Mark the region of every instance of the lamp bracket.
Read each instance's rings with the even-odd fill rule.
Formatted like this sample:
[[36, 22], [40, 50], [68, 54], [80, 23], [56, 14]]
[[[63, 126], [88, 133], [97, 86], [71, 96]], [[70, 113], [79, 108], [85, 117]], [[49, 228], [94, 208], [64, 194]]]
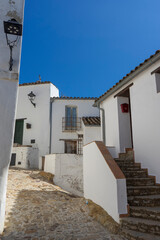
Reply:
[[36, 107], [36, 103], [34, 103], [31, 99], [30, 101], [34, 107]]

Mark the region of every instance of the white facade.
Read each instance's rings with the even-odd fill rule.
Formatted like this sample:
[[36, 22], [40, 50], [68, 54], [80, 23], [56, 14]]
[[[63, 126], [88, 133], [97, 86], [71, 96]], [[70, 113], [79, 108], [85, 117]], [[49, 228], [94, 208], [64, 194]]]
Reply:
[[[23, 137], [22, 144], [25, 145], [30, 145], [39, 149], [39, 153], [40, 159], [39, 164], [39, 168], [41, 168], [41, 157], [47, 154], [49, 154], [50, 142], [50, 98], [53, 97], [58, 97], [59, 95], [59, 91], [53, 84], [48, 82], [44, 83], [39, 83], [24, 85], [20, 85], [19, 89], [17, 110], [16, 119], [24, 119]], [[28, 97], [28, 94], [32, 91], [36, 96], [34, 102], [36, 104], [35, 108], [33, 105], [30, 101]], [[31, 128], [27, 128], [27, 124], [31, 124]]]
[[[116, 156], [120, 152], [124, 152], [125, 148], [132, 147], [131, 138], [131, 123], [132, 122], [133, 145], [135, 156], [135, 161], [142, 163], [142, 168], [148, 168], [149, 174], [156, 176], [157, 183], [160, 183], [160, 166], [159, 162], [160, 150], [159, 146], [160, 138], [160, 130], [159, 126], [160, 118], [160, 110], [159, 106], [160, 104], [159, 79], [160, 74], [158, 73], [151, 74], [151, 72], [160, 67], [160, 53], [158, 53], [152, 60], [150, 63], [146, 63], [147, 66], [144, 65], [144, 70], [138, 74], [134, 77], [127, 83], [105, 99], [100, 103], [100, 107], [104, 108], [105, 112], [105, 127], [106, 145], [115, 147]], [[122, 113], [121, 108], [121, 103], [127, 103], [128, 98], [119, 96], [113, 97], [132, 83], [134, 84], [129, 88], [130, 95], [131, 121], [128, 113]]]
[[19, 22], [19, 23], [23, 24], [24, 0], [16, 0], [12, 1], [8, 0], [0, 0], [0, 23], [1, 21], [0, 28], [0, 62], [0, 120], [1, 118], [0, 125], [0, 153], [1, 151], [0, 158], [0, 233], [2, 233], [4, 225], [5, 209], [6, 190], [8, 171], [9, 162], [10, 162], [12, 142], [13, 140], [13, 134], [15, 113], [17, 96], [18, 85], [19, 75], [20, 59], [21, 47], [21, 36], [17, 45], [13, 49], [13, 66], [12, 71], [9, 71], [9, 67], [10, 51], [6, 41], [6, 36], [4, 30], [3, 21], [7, 21], [13, 18]]
[[82, 155], [70, 154], [51, 154], [45, 156], [45, 160], [44, 171], [47, 172], [52, 173], [54, 176], [53, 180], [55, 184], [56, 184], [61, 187], [65, 190], [70, 192], [79, 196], [83, 196], [83, 159]]
[[83, 144], [85, 145], [93, 141], [100, 141], [102, 140], [101, 133], [101, 126], [85, 126], [83, 123], [83, 127], [84, 139]]
[[[58, 99], [53, 99], [52, 106], [52, 136], [51, 149], [51, 153], [65, 153], [65, 140], [78, 140], [78, 134], [83, 134], [84, 139], [85, 139], [84, 135], [84, 131], [81, 118], [83, 117], [90, 116], [99, 116], [99, 109], [95, 107], [93, 107], [94, 101], [94, 99], [71, 99], [73, 98], [66, 99], [60, 98]], [[77, 111], [77, 117], [81, 123], [81, 127], [80, 131], [79, 129], [74, 131], [66, 130], [62, 129], [62, 118], [65, 118], [65, 112], [66, 106], [76, 107]], [[93, 141], [95, 136], [93, 133], [93, 140], [91, 136], [89, 140]], [[65, 126], [65, 121], [64, 124]]]

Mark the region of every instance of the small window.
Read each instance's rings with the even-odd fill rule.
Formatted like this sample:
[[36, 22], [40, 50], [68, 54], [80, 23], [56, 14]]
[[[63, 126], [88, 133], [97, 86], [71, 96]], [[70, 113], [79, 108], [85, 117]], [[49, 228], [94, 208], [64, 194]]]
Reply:
[[31, 124], [30, 123], [26, 123], [26, 127], [27, 129], [31, 129]]
[[77, 142], [75, 141], [65, 141], [65, 153], [76, 154], [77, 154]]

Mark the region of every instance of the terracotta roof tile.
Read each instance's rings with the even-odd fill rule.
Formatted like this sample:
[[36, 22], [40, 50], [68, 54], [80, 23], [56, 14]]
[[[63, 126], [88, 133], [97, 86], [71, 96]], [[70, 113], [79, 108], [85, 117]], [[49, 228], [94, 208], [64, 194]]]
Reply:
[[[43, 84], [47, 84], [51, 83], [52, 84], [50, 81], [40, 82], [42, 81], [35, 81], [37, 82], [25, 83], [19, 84], [19, 86], [23, 86], [34, 85]], [[54, 85], [55, 84], [53, 84], [53, 85]]]
[[100, 117], [83, 117], [82, 120], [85, 126], [100, 126]]
[[98, 98], [92, 97], [71, 97], [64, 96], [60, 97], [53, 97], [52, 99], [63, 100], [67, 99], [66, 100], [68, 99], [69, 100], [93, 100], [91, 99], [95, 100]]
[[120, 83], [127, 77], [129, 76], [138, 69], [142, 66], [152, 58], [158, 54], [159, 52], [160, 54], [160, 50], [158, 50], [154, 53], [156, 54], [151, 55], [149, 58], [145, 59], [143, 63], [141, 63], [132, 70], [131, 69], [130, 73], [126, 74], [126, 76], [125, 76], [120, 80], [118, 81], [120, 82], [118, 82], [112, 87], [103, 94], [98, 98], [94, 101], [97, 102], [99, 100], [108, 93]]

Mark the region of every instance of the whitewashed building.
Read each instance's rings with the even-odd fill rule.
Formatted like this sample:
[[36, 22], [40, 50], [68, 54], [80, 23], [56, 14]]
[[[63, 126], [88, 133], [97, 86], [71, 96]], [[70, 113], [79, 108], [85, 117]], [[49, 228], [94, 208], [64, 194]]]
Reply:
[[[124, 153], [126, 148], [134, 148], [135, 160], [137, 162], [141, 162], [143, 167], [148, 168], [149, 174], [155, 175], [158, 183], [160, 183], [160, 166], [159, 162], [160, 150], [159, 146], [160, 138], [160, 130], [159, 126], [160, 116], [160, 107], [159, 109], [160, 101], [160, 49], [155, 54], [151, 56], [129, 73], [115, 85], [101, 96], [95, 101], [95, 106], [98, 106], [104, 109], [105, 115], [105, 122], [101, 125], [105, 136], [105, 146], [114, 146], [114, 156], [118, 156], [119, 153]], [[128, 108], [125, 110], [125, 105]]]
[[[52, 108], [52, 124], [51, 137], [52, 135], [51, 142], [51, 153], [67, 153], [82, 154], [83, 150], [83, 145], [93, 140], [100, 140], [101, 138], [100, 121], [94, 121], [93, 117], [99, 117], [99, 109], [93, 106], [95, 98], [62, 97], [58, 98], [51, 98]], [[92, 120], [88, 120], [88, 126], [92, 127], [92, 136], [85, 128], [85, 124], [87, 121], [85, 118], [91, 117]], [[93, 126], [97, 126], [94, 129]], [[84, 137], [84, 132], [86, 134]]]
[[[38, 82], [20, 84], [19, 87], [18, 100], [16, 118], [14, 138], [14, 146], [12, 152], [12, 158], [11, 165], [16, 166], [28, 168], [28, 167], [41, 168], [42, 162], [42, 156], [49, 154], [50, 150], [50, 136], [51, 122], [51, 118], [50, 97], [59, 97], [59, 90], [50, 82], [46, 82], [36, 81]], [[37, 155], [37, 149], [40, 152]], [[34, 98], [31, 98], [33, 94]]]
[[101, 140], [100, 118], [99, 113], [99, 109], [93, 106], [95, 98], [85, 98], [59, 97], [59, 90], [50, 82], [46, 82], [36, 81], [38, 82], [20, 84], [19, 87], [18, 101], [15, 126], [14, 141], [12, 152], [11, 166], [14, 166], [24, 168], [35, 168], [44, 169], [51, 172], [50, 164], [47, 164], [47, 157], [46, 160], [46, 166], [44, 166], [44, 156], [50, 154], [71, 154], [82, 155], [83, 151], [83, 145], [93, 140]]
[[53, 174], [54, 176], [54, 183], [60, 186], [66, 190], [71, 192], [74, 194], [81, 196], [83, 195], [83, 145], [91, 141], [96, 140], [101, 140], [101, 129], [100, 122], [99, 109], [93, 106], [95, 98], [83, 98], [62, 97], [58, 98], [52, 98], [51, 101], [52, 106], [51, 107], [52, 111], [51, 112], [52, 119], [51, 132], [51, 145], [50, 154], [45, 156], [44, 170]]
[[160, 127], [159, 129], [160, 116], [160, 49], [152, 55], [128, 74], [96, 100], [94, 105], [101, 109], [101, 115], [103, 143], [96, 141], [84, 146], [83, 170], [84, 178], [84, 196], [94, 201], [106, 210], [113, 219], [122, 225], [122, 230], [127, 237], [135, 239], [139, 238], [146, 239], [154, 239], [155, 235], [159, 235], [159, 218], [155, 217], [160, 215], [159, 205], [160, 207], [160, 165], [159, 163], [160, 149], [159, 145], [160, 141]]

